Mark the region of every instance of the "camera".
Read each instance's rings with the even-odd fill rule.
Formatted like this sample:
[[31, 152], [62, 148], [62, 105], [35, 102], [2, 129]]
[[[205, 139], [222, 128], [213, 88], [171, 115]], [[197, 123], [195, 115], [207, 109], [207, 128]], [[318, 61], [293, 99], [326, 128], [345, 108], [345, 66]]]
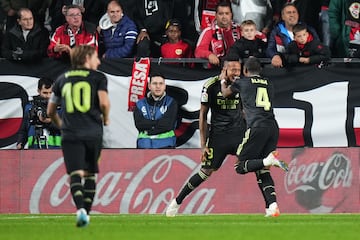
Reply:
[[31, 107], [29, 110], [29, 120], [30, 124], [35, 125], [41, 127], [44, 123], [40, 121], [39, 117], [41, 117], [46, 118], [47, 116], [46, 112], [47, 110], [48, 99], [44, 98], [40, 96], [34, 96], [32, 101], [31, 102]]

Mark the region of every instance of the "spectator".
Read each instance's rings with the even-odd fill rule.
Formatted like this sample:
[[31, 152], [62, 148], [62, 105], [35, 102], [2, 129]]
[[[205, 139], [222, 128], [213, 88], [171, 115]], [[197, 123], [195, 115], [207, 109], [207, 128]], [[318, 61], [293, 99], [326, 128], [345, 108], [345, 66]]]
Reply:
[[122, 7], [120, 3], [116, 0], [113, 0], [108, 3], [107, 12], [101, 19], [99, 23], [101, 29], [100, 34], [100, 40], [104, 45], [105, 51], [102, 57], [107, 59], [116, 58], [120, 58], [129, 57], [132, 55], [138, 32], [135, 23], [126, 15], [124, 15]]
[[182, 39], [186, 41], [191, 46], [192, 50], [195, 46], [199, 36], [199, 34], [196, 29], [195, 24], [194, 18], [195, 10], [195, 1], [193, 0], [174, 0], [174, 5], [173, 9], [174, 9], [172, 18], [179, 20], [181, 24], [181, 31]]
[[51, 0], [31, 0], [27, 1], [23, 0], [0, 0], [1, 2], [1, 6], [5, 12], [7, 16], [6, 21], [6, 27], [7, 31], [11, 30], [14, 25], [16, 25], [17, 21], [17, 11], [21, 8], [27, 8], [31, 10], [33, 14], [35, 22], [42, 26], [43, 26], [45, 19], [45, 13], [48, 7], [50, 6]]
[[359, 6], [358, 1], [335, 0], [331, 0], [329, 6], [329, 17], [330, 29], [331, 41], [334, 46], [333, 51], [333, 56], [338, 57], [360, 57], [360, 29], [359, 10]]
[[146, 97], [140, 100], [136, 103], [136, 107], [134, 111], [134, 119], [135, 125], [139, 132], [137, 143], [137, 148], [147, 149], [152, 148], [176, 148], [176, 138], [174, 130], [176, 126], [178, 106], [176, 100], [167, 95], [165, 91], [166, 89], [165, 78], [160, 74], [152, 74], [149, 84], [149, 91]]
[[46, 53], [49, 42], [49, 33], [45, 28], [41, 27], [34, 23], [33, 15], [30, 9], [25, 8], [21, 8], [17, 13], [18, 18], [17, 23], [11, 30], [5, 33], [4, 38], [2, 45], [2, 53], [3, 57], [9, 60], [13, 60], [17, 61], [26, 62], [35, 61], [47, 56]]
[[[235, 25], [232, 20], [232, 12], [230, 3], [224, 1], [219, 3], [216, 7], [215, 13], [215, 19], [210, 27], [205, 28], [202, 32], [198, 40], [197, 45], [195, 49], [195, 57], [208, 59], [209, 63], [215, 66], [219, 66], [222, 58], [227, 54], [230, 48], [241, 35], [241, 31], [239, 26]], [[207, 66], [211, 68], [211, 65]]]
[[69, 60], [69, 54], [71, 49], [77, 45], [89, 45], [94, 46], [97, 50], [98, 44], [98, 36], [96, 30], [96, 26], [90, 23], [84, 22], [82, 21], [82, 17], [81, 8], [77, 5], [70, 5], [65, 8], [66, 23], [56, 29], [54, 33], [51, 38], [50, 43], [47, 50], [48, 52], [48, 56], [54, 58], [61, 58]]
[[294, 41], [290, 42], [287, 47], [284, 56], [286, 64], [319, 64], [326, 61], [330, 60], [331, 54], [329, 48], [321, 43], [319, 40], [315, 40], [312, 35], [310, 35], [305, 24], [299, 23], [293, 27]]
[[321, 34], [321, 37], [323, 44], [330, 47], [331, 46], [330, 37], [330, 32], [329, 17], [328, 12], [330, 0], [323, 0], [322, 3], [320, 15]]
[[273, 6], [275, 16], [279, 16], [279, 14], [284, 5], [291, 3], [298, 9], [299, 15], [299, 21], [304, 22], [310, 26], [312, 26], [318, 34], [320, 31], [320, 26], [319, 15], [321, 11], [321, 7], [323, 0], [315, 0], [317, 1], [311, 0], [273, 0], [274, 4]]
[[23, 122], [19, 132], [17, 144], [17, 149], [24, 149], [27, 143], [29, 149], [54, 148], [60, 148], [61, 144], [60, 130], [52, 123], [50, 118], [46, 115], [48, 101], [52, 92], [53, 80], [45, 77], [41, 77], [38, 82], [38, 95], [33, 97], [33, 101], [32, 101], [25, 106], [25, 109]]
[[[283, 62], [281, 56], [285, 51], [286, 46], [293, 40], [294, 40], [293, 35], [293, 27], [298, 23], [299, 19], [299, 15], [297, 9], [293, 3], [285, 4], [281, 12], [281, 16], [282, 20], [276, 24], [270, 35], [268, 39], [268, 46], [266, 52], [267, 57], [271, 58], [271, 64], [275, 67], [283, 67]], [[307, 25], [307, 29], [314, 39], [319, 40], [319, 38], [315, 30], [311, 27]]]
[[241, 38], [234, 43], [231, 47], [228, 54], [227, 53], [227, 58], [232, 59], [243, 59], [252, 56], [260, 58], [265, 57], [266, 46], [266, 42], [262, 39], [258, 37], [257, 33], [256, 24], [251, 20], [244, 20], [241, 25]]
[[51, 27], [53, 31], [58, 27], [62, 25], [66, 22], [65, 17], [65, 10], [66, 6], [72, 5], [76, 5], [80, 6], [83, 16], [83, 20], [91, 23], [97, 26], [100, 19], [106, 11], [106, 2], [108, 1], [102, 0], [56, 0], [54, 4], [53, 3], [49, 14], [50, 14], [52, 19], [51, 22]]
[[153, 57], [160, 57], [160, 47], [164, 40], [163, 31], [164, 31], [167, 20], [172, 18], [173, 6], [173, 0], [154, 0], [150, 1], [146, 0], [136, 0], [136, 8], [134, 14], [134, 20], [139, 30], [139, 34], [137, 40], [137, 51], [136, 55], [139, 57], [146, 57], [151, 55]]
[[192, 50], [189, 44], [183, 41], [181, 37], [181, 25], [179, 21], [175, 19], [172, 19], [167, 22], [166, 29], [167, 42], [162, 45], [161, 48], [161, 56], [164, 58], [192, 58], [193, 56]]
[[233, 16], [234, 22], [239, 24], [246, 20], [250, 20], [254, 21], [259, 31], [260, 31], [266, 35], [270, 32], [273, 22], [273, 11], [272, 6], [270, 0], [265, 0], [261, 1], [255, 0], [231, 0], [231, 4], [234, 17]]

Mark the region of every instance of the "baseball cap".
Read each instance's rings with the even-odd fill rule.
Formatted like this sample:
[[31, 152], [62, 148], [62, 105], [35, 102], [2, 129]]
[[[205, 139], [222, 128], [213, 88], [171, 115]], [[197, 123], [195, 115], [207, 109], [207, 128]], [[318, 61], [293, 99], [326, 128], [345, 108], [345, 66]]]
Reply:
[[171, 19], [169, 20], [168, 20], [165, 26], [165, 30], [166, 30], [171, 26], [177, 26], [181, 31], [181, 24], [179, 20], [175, 19]]

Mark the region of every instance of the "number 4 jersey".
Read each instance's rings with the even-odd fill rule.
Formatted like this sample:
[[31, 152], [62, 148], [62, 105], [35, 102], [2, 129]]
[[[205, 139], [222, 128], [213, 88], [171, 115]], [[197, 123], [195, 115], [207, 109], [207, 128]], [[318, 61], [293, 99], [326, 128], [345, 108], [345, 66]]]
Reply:
[[274, 89], [272, 83], [266, 78], [258, 76], [254, 76], [250, 77], [246, 77], [237, 79], [231, 86], [232, 92], [240, 92], [240, 96], [242, 101], [246, 121], [248, 127], [262, 127], [271, 126], [275, 120], [273, 112], [272, 104], [274, 97]]
[[50, 101], [61, 104], [63, 110], [61, 118], [62, 118], [62, 139], [74, 140], [78, 139], [85, 140], [91, 140], [99, 138], [102, 134], [103, 130], [102, 125], [101, 111], [99, 105], [98, 91], [100, 90], [107, 91], [107, 78], [103, 73], [87, 69], [74, 69], [66, 72], [58, 77], [53, 87], [53, 93]]

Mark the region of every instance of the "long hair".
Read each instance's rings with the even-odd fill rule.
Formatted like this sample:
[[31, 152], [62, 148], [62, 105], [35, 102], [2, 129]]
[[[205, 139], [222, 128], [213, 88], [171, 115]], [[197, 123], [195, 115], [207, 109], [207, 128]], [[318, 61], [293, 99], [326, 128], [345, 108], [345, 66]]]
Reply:
[[92, 56], [96, 51], [95, 47], [88, 45], [78, 45], [80, 46], [76, 46], [71, 50], [70, 54], [71, 66], [74, 68], [78, 68], [83, 67], [86, 61], [86, 57], [88, 56]]

